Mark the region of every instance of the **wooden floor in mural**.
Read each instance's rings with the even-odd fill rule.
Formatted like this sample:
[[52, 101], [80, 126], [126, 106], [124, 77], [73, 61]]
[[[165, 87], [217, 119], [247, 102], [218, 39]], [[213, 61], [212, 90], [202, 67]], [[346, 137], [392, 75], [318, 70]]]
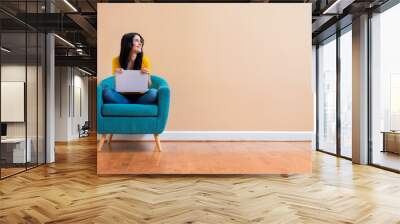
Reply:
[[210, 142], [198, 141], [182, 142], [166, 141], [162, 142], [162, 151], [158, 152], [155, 148], [155, 143], [150, 141], [144, 142], [112, 141], [111, 144], [104, 144], [102, 148], [97, 155], [97, 168], [98, 174], [211, 174], [280, 174], [307, 173], [311, 172], [312, 167], [311, 154], [311, 142], [268, 142], [258, 141], [236, 142]]

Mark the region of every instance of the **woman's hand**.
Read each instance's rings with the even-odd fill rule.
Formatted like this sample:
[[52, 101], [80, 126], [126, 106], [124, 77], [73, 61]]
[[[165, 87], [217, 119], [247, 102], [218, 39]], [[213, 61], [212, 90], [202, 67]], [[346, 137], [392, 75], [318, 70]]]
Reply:
[[150, 71], [146, 68], [142, 68], [141, 70], [142, 74], [150, 74]]
[[121, 68], [116, 68], [115, 70], [115, 74], [122, 74], [124, 70]]
[[142, 68], [141, 71], [143, 75], [149, 75], [148, 87], [150, 88], [152, 84], [150, 74], [150, 70], [146, 68]]

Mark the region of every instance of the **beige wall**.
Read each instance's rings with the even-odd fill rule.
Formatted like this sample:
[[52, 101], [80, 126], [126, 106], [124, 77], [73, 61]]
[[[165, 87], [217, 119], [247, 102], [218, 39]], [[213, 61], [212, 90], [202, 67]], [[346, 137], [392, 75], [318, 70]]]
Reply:
[[313, 127], [313, 103], [311, 83], [312, 68], [311, 63], [311, 4], [265, 4], [261, 3], [237, 4], [155, 4], [151, 3], [135, 4], [121, 4], [99, 3], [98, 8], [98, 81], [110, 75], [112, 58], [119, 54], [120, 37], [127, 32], [140, 32], [145, 39], [144, 52], [151, 60], [153, 72], [166, 78], [171, 86], [171, 108], [167, 130], [172, 131], [311, 131]]

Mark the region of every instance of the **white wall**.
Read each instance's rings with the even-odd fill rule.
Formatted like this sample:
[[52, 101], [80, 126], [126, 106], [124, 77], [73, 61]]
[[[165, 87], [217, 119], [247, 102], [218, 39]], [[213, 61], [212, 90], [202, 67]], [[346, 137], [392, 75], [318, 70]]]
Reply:
[[[55, 100], [55, 122], [56, 128], [55, 137], [55, 141], [69, 141], [78, 138], [78, 124], [83, 125], [84, 122], [88, 120], [88, 78], [77, 69], [70, 67], [56, 67]], [[80, 104], [82, 112], [80, 114]]]
[[85, 121], [88, 121], [88, 79], [85, 75], [85, 77], [81, 76], [81, 72], [77, 76], [75, 72], [74, 79], [74, 96], [72, 96], [74, 99], [74, 108], [72, 108], [72, 113], [71, 128], [72, 126], [71, 132], [72, 138], [77, 138], [79, 137], [78, 128], [78, 124], [83, 125]]
[[[7, 65], [2, 65], [1, 68], [1, 81], [18, 81], [25, 82], [26, 69], [25, 65], [11, 64]], [[23, 122], [14, 122], [10, 123], [7, 123], [7, 137], [25, 137], [25, 123]], [[28, 71], [32, 69], [32, 67], [27, 67]], [[8, 108], [1, 108], [2, 110], [6, 110]]]
[[68, 124], [69, 118], [69, 97], [68, 93], [69, 93], [70, 80], [69, 67], [56, 67], [55, 70], [55, 141], [67, 141], [69, 138], [69, 122]]
[[[26, 68], [28, 73], [29, 74], [36, 74], [36, 66], [29, 66], [25, 67], [25, 65], [11, 64], [6, 65], [1, 65], [1, 81], [15, 81], [26, 82], [25, 78], [26, 74]], [[25, 137], [25, 122], [8, 122], [7, 125], [7, 133], [8, 137]], [[37, 121], [36, 113], [32, 113], [32, 108], [28, 109], [27, 118], [29, 123], [28, 126], [28, 138], [31, 131], [29, 130], [36, 130], [36, 119]], [[28, 96], [27, 102], [28, 106], [36, 108], [37, 104], [36, 103], [36, 88], [27, 88], [27, 98]], [[29, 87], [36, 86], [36, 80], [29, 79], [29, 84], [28, 82]], [[7, 110], [7, 108], [2, 108], [2, 110]], [[36, 131], [35, 136], [36, 138]]]

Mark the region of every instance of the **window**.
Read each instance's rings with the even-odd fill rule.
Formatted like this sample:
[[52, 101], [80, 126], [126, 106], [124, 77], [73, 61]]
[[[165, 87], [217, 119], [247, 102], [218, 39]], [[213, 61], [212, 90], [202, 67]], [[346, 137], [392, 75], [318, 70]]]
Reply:
[[318, 128], [318, 149], [332, 153], [336, 153], [336, 36], [334, 36], [318, 46], [318, 56]]
[[341, 142], [340, 150], [340, 154], [345, 157], [352, 158], [352, 38], [351, 25], [342, 31], [340, 38], [340, 123], [340, 144]]
[[318, 134], [317, 145], [319, 150], [350, 159], [352, 156], [352, 26], [349, 25], [336, 34], [319, 44], [317, 53], [318, 73], [318, 95], [317, 99], [318, 103], [317, 109], [318, 119]]
[[400, 5], [397, 5], [381, 13], [373, 15], [371, 19], [371, 76], [371, 97], [370, 102], [371, 106], [370, 117], [371, 122], [370, 129], [372, 145], [370, 153], [370, 160], [373, 164], [396, 170], [400, 170], [400, 93], [400, 65], [399, 61], [400, 43], [400, 33], [398, 26], [400, 19]]

